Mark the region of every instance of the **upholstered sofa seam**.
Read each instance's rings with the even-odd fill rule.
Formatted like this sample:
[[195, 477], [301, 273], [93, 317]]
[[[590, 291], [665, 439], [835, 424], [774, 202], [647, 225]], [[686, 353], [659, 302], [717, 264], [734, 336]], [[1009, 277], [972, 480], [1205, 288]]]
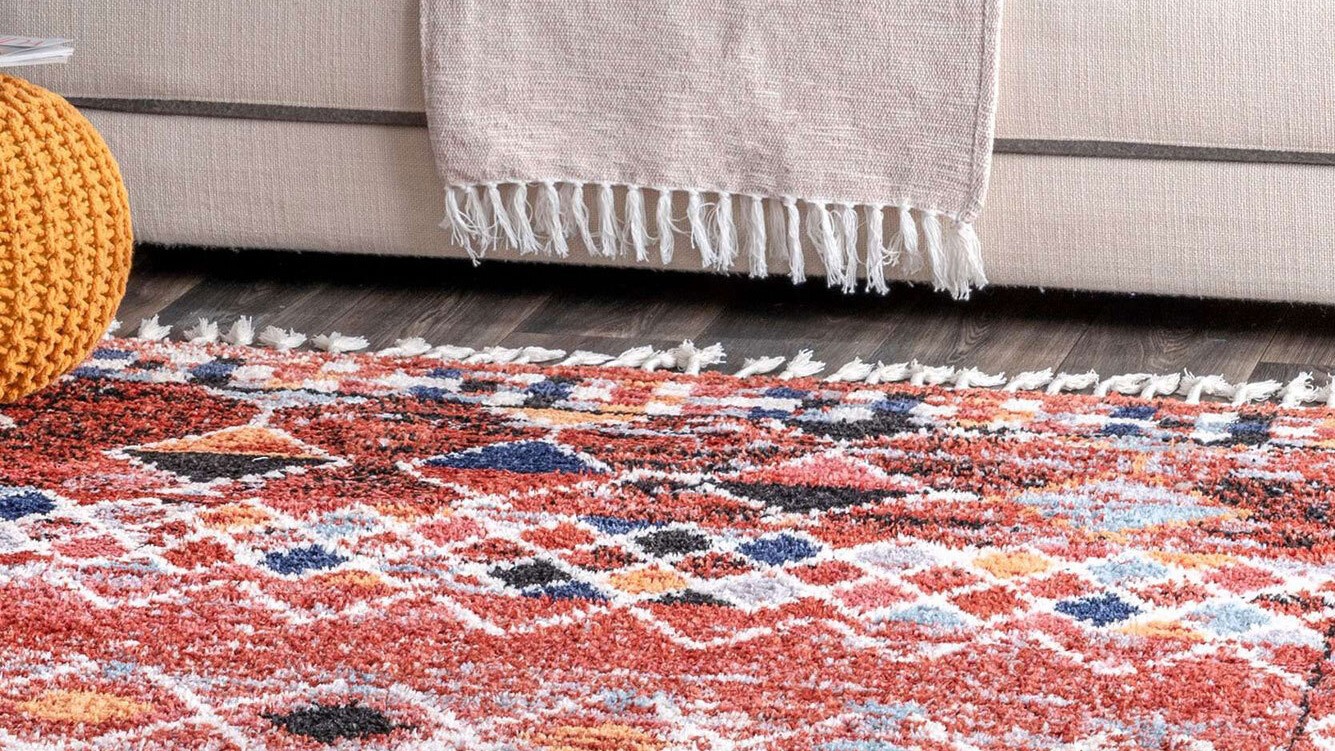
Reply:
[[[69, 100], [78, 107], [138, 114], [208, 117], [316, 123], [426, 127], [426, 116], [421, 112], [184, 100], [101, 98], [80, 97]], [[1043, 156], [1289, 164], [1335, 166], [1335, 152], [1296, 151], [1095, 140], [1037, 139], [996, 139], [994, 153]]]

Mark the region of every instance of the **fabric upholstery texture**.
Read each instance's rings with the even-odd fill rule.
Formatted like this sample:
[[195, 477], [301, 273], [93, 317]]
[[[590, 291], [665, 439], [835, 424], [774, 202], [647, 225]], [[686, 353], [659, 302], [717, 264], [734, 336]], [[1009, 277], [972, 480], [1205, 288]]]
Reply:
[[673, 3], [615, 0], [533, 5], [519, 0], [422, 0], [421, 28], [429, 134], [446, 193], [440, 211], [453, 237], [477, 260], [494, 250], [565, 257], [572, 234], [604, 256], [671, 263], [677, 244], [698, 250], [703, 269], [768, 276], [771, 256], [787, 256], [794, 284], [806, 281], [801, 237], [807, 235], [820, 246], [822, 274], [832, 287], [888, 293], [885, 270], [899, 263], [930, 269], [933, 286], [963, 300], [988, 281], [974, 223], [983, 208], [992, 153], [1001, 0], [907, 0], [829, 5], [790, 0], [677, 0]]
[[999, 2], [920, 0], [824, 5], [788, 0], [679, 0], [654, 11], [654, 2], [607, 2], [532, 4], [516, 0], [429, 0], [423, 3], [422, 30], [428, 110], [437, 162], [447, 185], [551, 181], [621, 184], [875, 205], [907, 205], [973, 222], [982, 208], [990, 156]]
[[68, 97], [100, 97], [264, 103], [345, 108], [423, 111], [417, 0], [26, 0], [0, 4], [0, 28], [70, 37], [77, 43], [74, 61], [67, 65], [25, 69], [24, 76]]
[[1012, 33], [1003, 40], [1002, 105], [998, 135], [1002, 138], [1085, 139], [1302, 151], [1335, 151], [1335, 119], [1328, 116], [1335, 94], [1331, 62], [1335, 57], [1335, 4], [1325, 0], [1285, 0], [1276, 3], [1251, 0], [1013, 0], [1007, 3], [1006, 22]]
[[[996, 157], [988, 212], [979, 225], [980, 236], [990, 249], [989, 270], [993, 284], [1335, 303], [1335, 283], [1327, 272], [1335, 228], [1325, 218], [1335, 211], [1335, 170], [1301, 165], [1079, 158], [1005, 155]], [[465, 255], [436, 224], [440, 193], [425, 129], [157, 116], [91, 111], [87, 113], [119, 157], [136, 209], [136, 229], [143, 239], [157, 243], [455, 257]], [[572, 245], [569, 263], [599, 265], [615, 263]], [[682, 251], [672, 268], [698, 269], [698, 256]], [[815, 254], [808, 248], [809, 267], [816, 268]]]
[[[1008, 0], [1001, 36], [998, 139], [1083, 139], [1246, 149], [1335, 153], [1335, 122], [1328, 115], [1335, 85], [1328, 62], [1335, 57], [1335, 5], [1321, 0], [1286, 0], [1280, 9], [1246, 0], [1189, 0], [1169, 6], [1150, 0]], [[1334, 303], [1335, 287], [1326, 274], [1335, 232], [1325, 219], [1335, 207], [1335, 169], [1294, 164], [1241, 163], [1002, 155], [995, 160], [988, 216], [979, 224], [992, 283]], [[218, 120], [87, 111], [117, 153], [135, 199], [137, 230], [147, 242], [452, 256], [463, 254], [437, 226], [440, 196], [425, 131], [421, 128]], [[71, 96], [243, 103], [420, 113], [423, 109], [417, 0], [305, 0], [301, 2], [169, 0], [27, 1], [0, 4], [0, 27], [74, 36], [80, 51], [71, 65], [24, 70], [32, 79]], [[570, 263], [609, 264], [573, 248]], [[683, 253], [673, 267], [698, 269], [698, 258]]]
[[88, 120], [62, 98], [19, 79], [0, 74], [0, 403], [13, 401], [44, 387], [84, 360], [107, 329], [125, 290], [133, 247], [127, 195], [115, 161]]
[[[1108, 140], [1306, 151], [1335, 151], [1335, 120], [1327, 116], [1335, 91], [1329, 63], [1335, 58], [1335, 4], [1322, 0], [1287, 0], [1279, 6], [1247, 0], [1183, 0], [1166, 5], [1160, 0], [1007, 0], [1002, 31], [997, 128], [998, 139]], [[0, 4], [0, 28], [68, 35], [79, 41], [73, 64], [25, 71], [36, 82], [67, 96], [266, 103], [361, 110], [424, 111], [418, 26], [418, 0], [304, 0], [300, 2], [175, 0], [27, 0]]]

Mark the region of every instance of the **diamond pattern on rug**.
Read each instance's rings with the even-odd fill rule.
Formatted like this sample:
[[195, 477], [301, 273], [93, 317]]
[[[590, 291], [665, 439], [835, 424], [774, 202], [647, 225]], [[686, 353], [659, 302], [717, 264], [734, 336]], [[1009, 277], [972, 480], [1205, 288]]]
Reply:
[[145, 465], [177, 476], [190, 482], [201, 483], [263, 477], [294, 469], [324, 466], [333, 462], [331, 458], [302, 444], [281, 431], [266, 427], [243, 426], [221, 430], [201, 436], [169, 440], [123, 450], [125, 454]]
[[0, 520], [15, 521], [27, 516], [45, 514], [55, 509], [55, 501], [49, 496], [35, 488], [13, 487], [6, 487], [0, 486]]
[[0, 460], [0, 748], [169, 749], [453, 748], [492, 751], [754, 748], [790, 750], [1183, 748], [1335, 748], [1335, 565], [1334, 421], [1329, 413], [1068, 396], [1020, 398], [1001, 392], [772, 381], [586, 368], [474, 365], [118, 341], [89, 368], [24, 403], [1, 408]]
[[524, 474], [563, 473], [568, 474], [581, 474], [593, 472], [590, 464], [552, 444], [540, 441], [521, 442], [497, 444], [431, 458], [423, 462], [426, 467], [462, 470], [492, 470]]

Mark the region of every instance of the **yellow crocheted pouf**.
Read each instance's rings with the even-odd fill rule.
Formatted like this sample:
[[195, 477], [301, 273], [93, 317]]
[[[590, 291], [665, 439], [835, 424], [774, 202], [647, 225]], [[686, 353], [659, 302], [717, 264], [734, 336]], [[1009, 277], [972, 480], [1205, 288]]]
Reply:
[[85, 117], [61, 97], [22, 80], [0, 74], [0, 402], [11, 402], [42, 388], [85, 360], [110, 324], [124, 292], [133, 253], [129, 201], [117, 165], [101, 137]]

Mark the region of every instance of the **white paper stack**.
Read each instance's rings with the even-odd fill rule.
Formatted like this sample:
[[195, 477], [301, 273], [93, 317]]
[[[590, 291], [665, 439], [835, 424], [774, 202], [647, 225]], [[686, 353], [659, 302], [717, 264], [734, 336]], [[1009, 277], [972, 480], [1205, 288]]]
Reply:
[[11, 67], [68, 62], [73, 52], [72, 40], [61, 38], [47, 38], [0, 34], [0, 67]]

